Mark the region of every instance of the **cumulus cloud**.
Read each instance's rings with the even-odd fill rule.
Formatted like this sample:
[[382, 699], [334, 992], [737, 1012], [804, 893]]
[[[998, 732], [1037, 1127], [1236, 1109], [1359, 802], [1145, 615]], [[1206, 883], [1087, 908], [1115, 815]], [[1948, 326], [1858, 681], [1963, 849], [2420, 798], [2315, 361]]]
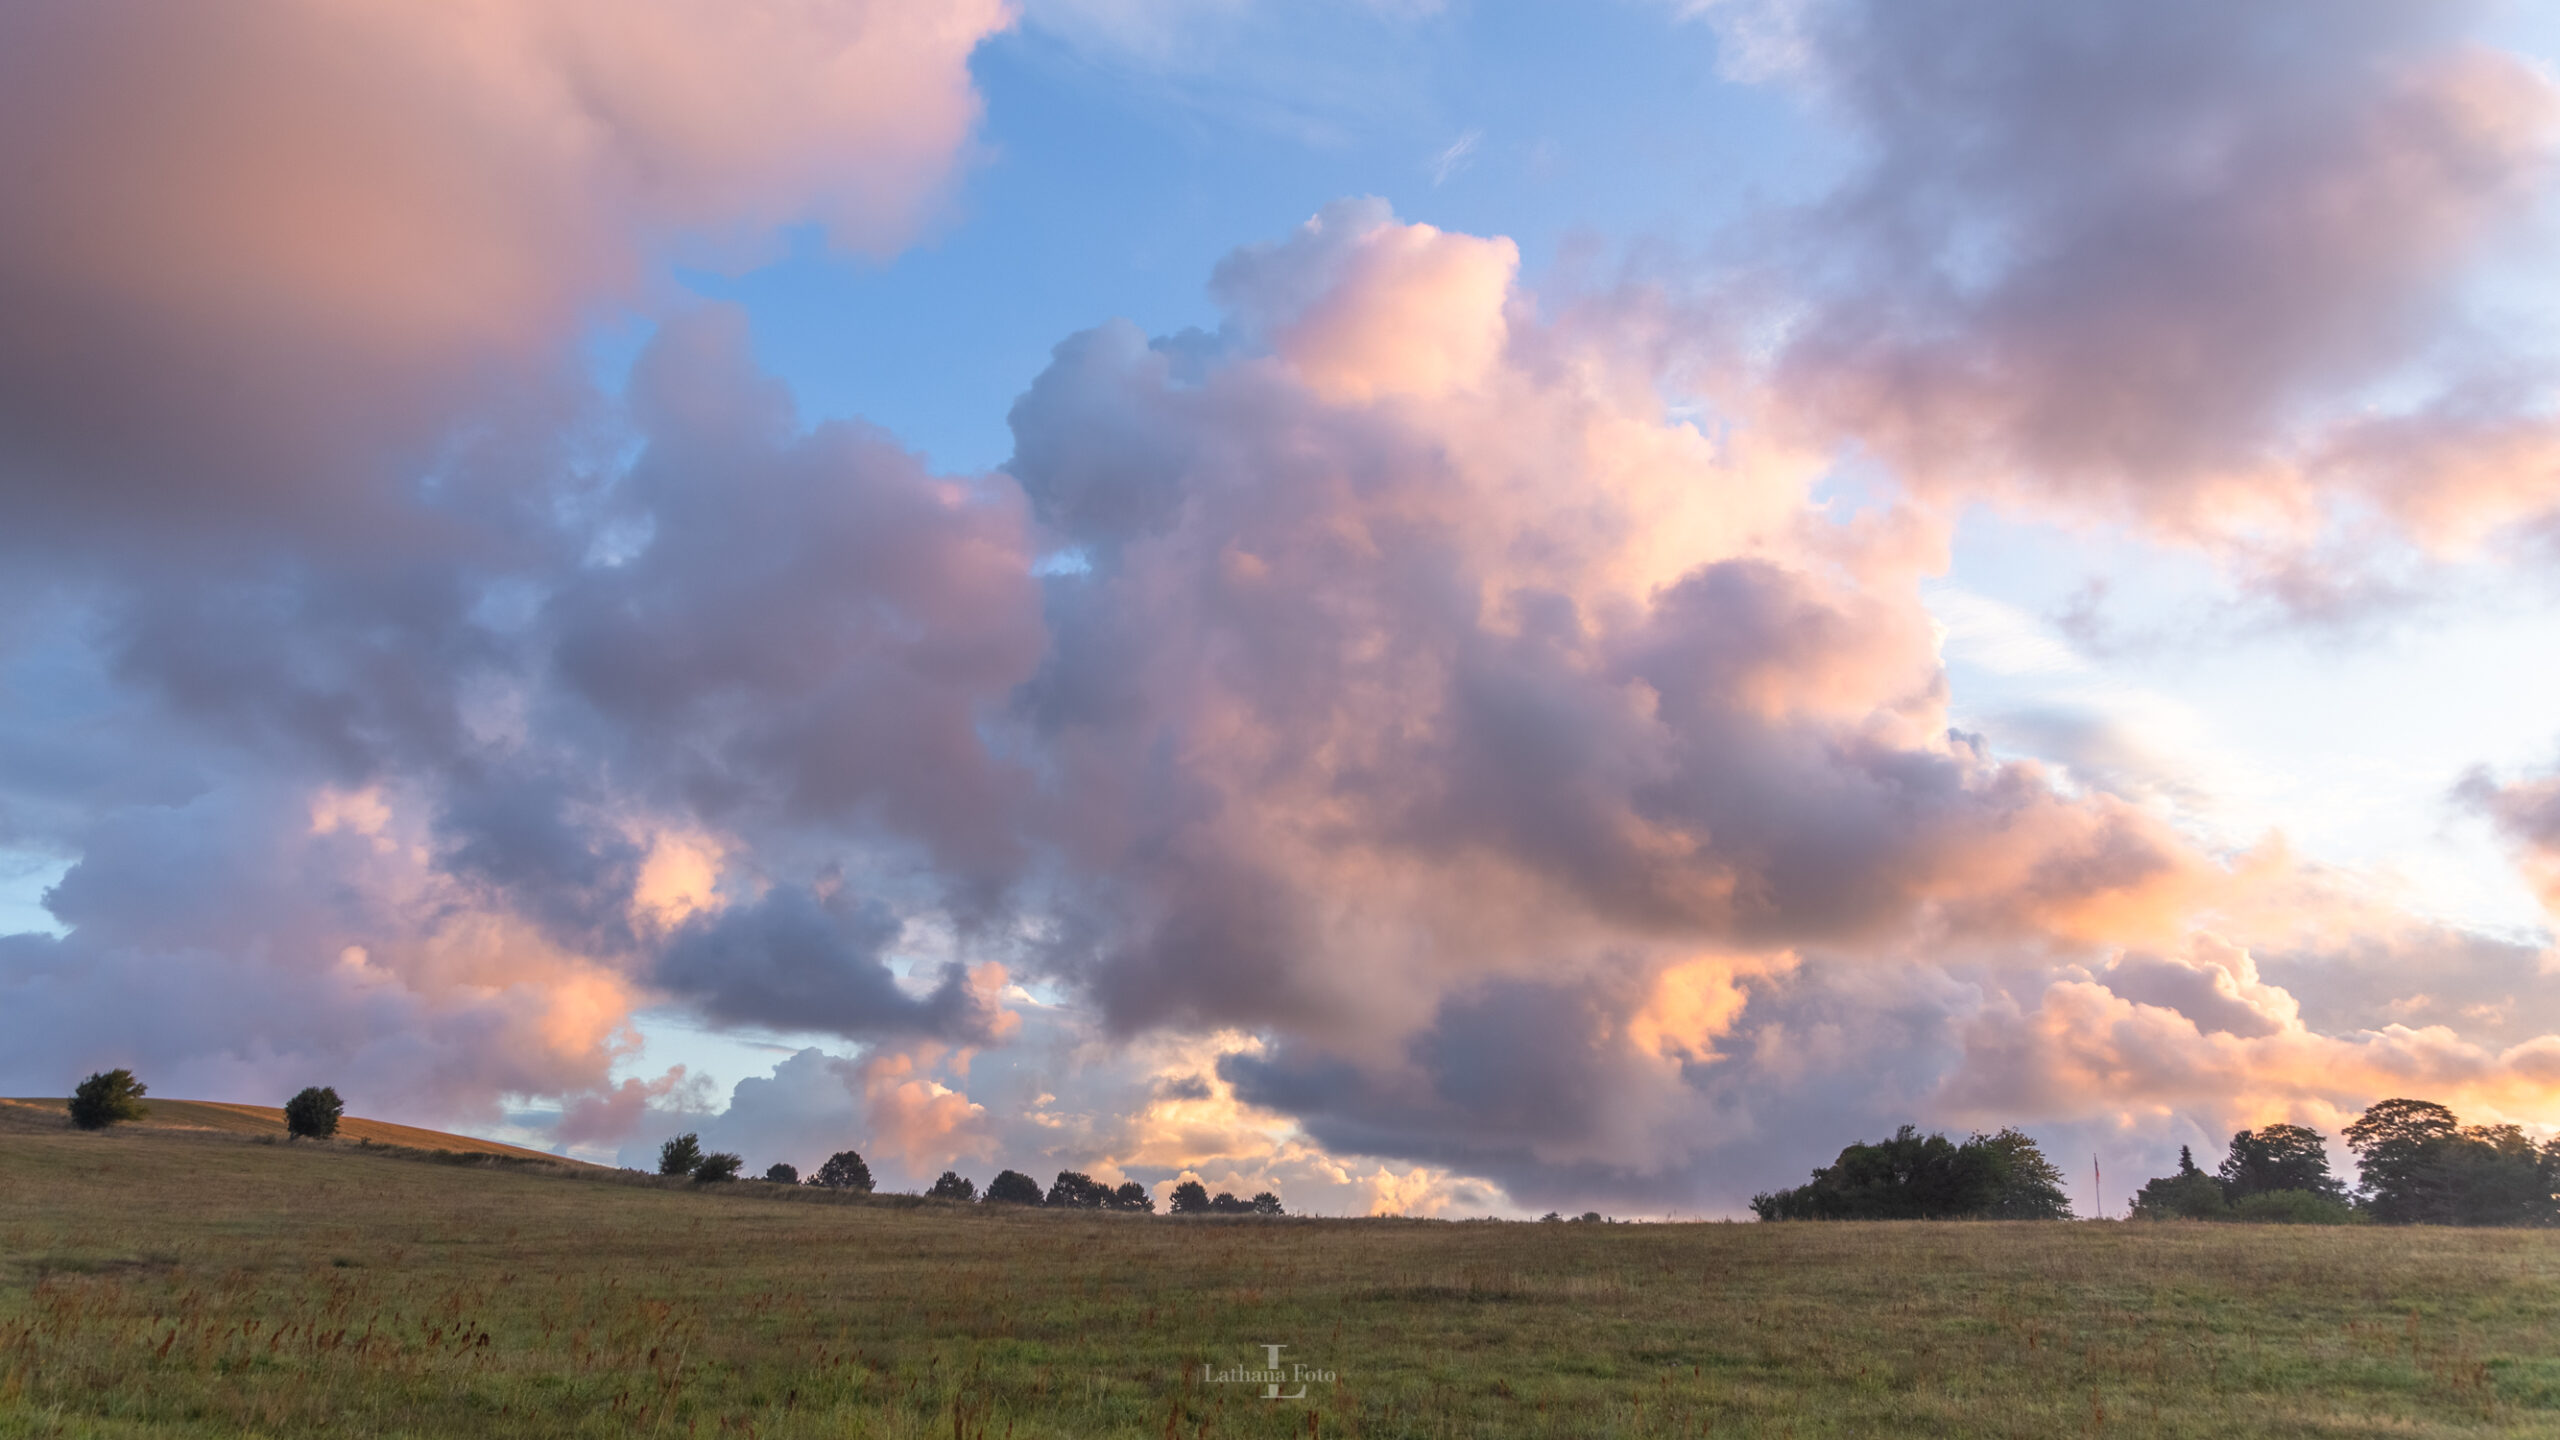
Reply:
[[[242, 12], [215, 68], [193, 18], [36, 7], [0, 24], [1, 135], [74, 134], [88, 147], [0, 226], [0, 298], [31, 317], [0, 350], [0, 482], [63, 576], [37, 656], [60, 678], [41, 747], [0, 746], [0, 833], [80, 857], [47, 900], [66, 933], [0, 943], [0, 991], [21, 1083], [146, 1059], [162, 1089], [265, 1093], [325, 1070], [360, 1108], [430, 1119], [492, 1114], [501, 1096], [557, 1097], [560, 1141], [647, 1154], [677, 1128], [763, 1163], [861, 1147], [892, 1185], [964, 1164], [1281, 1191], [1298, 1208], [1466, 1213], [1512, 1205], [1730, 1206], [1867, 1127], [2032, 1121], [2153, 1155], [2225, 1124], [2313, 1118], [2412, 1086], [2503, 1116], [2549, 1103], [2559, 1047], [2514, 973], [2514, 958], [2417, 928], [2266, 846], [2239, 852], [2172, 825], [2126, 749], [2083, 735], [2077, 784], [1950, 729], [1941, 629], [1921, 585], [1947, 568], [1954, 498], [2060, 503], [2190, 534], [2304, 526], [2350, 461], [2298, 464], [2326, 401], [2388, 378], [2446, 315], [2443, 276], [2530, 192], [2549, 143], [2549, 86], [2440, 18], [2360, 0], [2327, 23], [2193, 7], [1804, 6], [1784, 60], [1874, 143], [1870, 166], [1830, 204], [1762, 380], [1705, 429], [1666, 404], [1677, 315], [1656, 295], [1542, 314], [1510, 241], [1401, 222], [1381, 200], [1347, 200], [1217, 267], [1218, 329], [1157, 338], [1116, 322], [1067, 338], [1013, 410], [1014, 459], [996, 475], [948, 476], [861, 424], [804, 425], [729, 311], [670, 307], [618, 399], [564, 377], [576, 327], [682, 249], [731, 255], [796, 219], [873, 250], [914, 232], [973, 123], [964, 59], [1000, 8], [869, 6], [466, 6], [445, 22], [275, 4]], [[703, 1076], [638, 1073], [630, 1015], [654, 1003], [727, 1027], [822, 1036], [706, 1113]], [[1854, 513], [1819, 499], [1844, 436], [1885, 462], [1876, 503]], [[2352, 483], [2415, 531], [2473, 535], [2397, 480]], [[2481, 780], [2464, 792], [2535, 846], [2540, 791]], [[272, 157], [235, 189], [199, 180], [231, 152]], [[255, 543], [196, 549], [204, 514]]]
[[[2439, 548], [2555, 504], [2540, 386], [2497, 397], [2466, 373], [2521, 359], [2466, 313], [2465, 277], [2548, 196], [2560, 126], [2560, 92], [2540, 68], [2474, 39], [2484, 6], [2305, 1], [2236, 10], [2203, 2], [2005, 7], [1822, 0], [1807, 5], [1715, 5], [1739, 54], [1802, 88], [1864, 146], [1852, 179], [1786, 231], [1786, 319], [1769, 383], [1800, 422], [1866, 445], [1924, 494], [1997, 497], [2219, 541], [2303, 544], [2347, 501], [2381, 509], [2422, 543]], [[2372, 420], [2376, 401], [2405, 413]]]
[[0, 475], [18, 540], [71, 532], [89, 544], [171, 543], [190, 530], [255, 541], [292, 529], [373, 535], [461, 418], [565, 405], [554, 370], [575, 330], [603, 307], [639, 298], [663, 253], [740, 258], [785, 222], [814, 221], [845, 248], [883, 254], [912, 234], [938, 199], [979, 113], [966, 57], [1008, 18], [1001, 1], [616, 5], [589, 0], [360, 7], [268, 0], [212, 12], [115, 1], [15, 6], [0, 21], [0, 170], [14, 199], [0, 223], [0, 305], [13, 317], [0, 359]]

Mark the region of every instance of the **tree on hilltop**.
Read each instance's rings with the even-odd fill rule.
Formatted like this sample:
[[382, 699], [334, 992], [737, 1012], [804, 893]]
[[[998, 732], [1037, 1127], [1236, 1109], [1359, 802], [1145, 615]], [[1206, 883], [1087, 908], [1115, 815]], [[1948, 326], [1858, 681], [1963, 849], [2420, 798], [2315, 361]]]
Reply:
[[1920, 1135], [1914, 1126], [1904, 1124], [1889, 1140], [1848, 1145], [1830, 1165], [1814, 1171], [1807, 1185], [1754, 1196], [1750, 1207], [1763, 1220], [1850, 1219], [2071, 1219], [2059, 1172], [2031, 1138], [2013, 1129], [1974, 1135], [1959, 1145], [1941, 1134]]
[[847, 1150], [833, 1154], [807, 1181], [810, 1185], [862, 1194], [872, 1193], [874, 1181], [868, 1165], [856, 1151]]
[[1171, 1193], [1169, 1209], [1172, 1214], [1194, 1214], [1209, 1213], [1211, 1206], [1211, 1199], [1204, 1185], [1196, 1179], [1187, 1179], [1178, 1183]]
[[706, 1184], [736, 1181], [744, 1164], [742, 1156], [733, 1153], [719, 1152], [703, 1155], [692, 1170], [692, 1177], [697, 1184]]
[[2224, 1197], [2233, 1203], [2260, 1194], [2286, 1191], [2310, 1192], [2342, 1203], [2346, 1197], [2345, 1186], [2330, 1173], [2325, 1137], [2313, 1129], [2289, 1124], [2271, 1124], [2254, 1132], [2244, 1131], [2233, 1134], [2228, 1155], [2217, 1171]]
[[768, 1182], [787, 1185], [798, 1185], [800, 1178], [795, 1166], [782, 1162], [771, 1165], [763, 1178]]
[[976, 1187], [972, 1181], [951, 1170], [945, 1170], [928, 1191], [929, 1198], [967, 1202], [976, 1199]]
[[2208, 1219], [2225, 1217], [2229, 1208], [2222, 1184], [2195, 1164], [2189, 1147], [2181, 1146], [2178, 1171], [2172, 1176], [2151, 1179], [2137, 1193], [2132, 1202], [2132, 1215], [2139, 1219]]
[[1110, 1208], [1125, 1211], [1151, 1213], [1155, 1210], [1155, 1199], [1140, 1182], [1132, 1180], [1124, 1182], [1111, 1193]]
[[306, 1087], [288, 1100], [282, 1110], [290, 1138], [324, 1139], [334, 1135], [342, 1118], [344, 1106], [334, 1087]]
[[1248, 1203], [1255, 1214], [1275, 1216], [1286, 1214], [1281, 1201], [1275, 1192], [1263, 1191], [1255, 1194]]
[[667, 1140], [662, 1144], [657, 1174], [669, 1177], [690, 1176], [700, 1164], [703, 1158], [698, 1135], [691, 1131]]
[[138, 1121], [147, 1117], [148, 1107], [141, 1103], [148, 1089], [129, 1069], [120, 1068], [92, 1074], [77, 1087], [68, 1104], [69, 1117], [80, 1129], [97, 1130], [119, 1122]]
[[1038, 1206], [1042, 1203], [1042, 1192], [1037, 1182], [1028, 1175], [1018, 1171], [1008, 1169], [1002, 1171], [989, 1183], [984, 1196], [984, 1203]]
[[1058, 1208], [1097, 1209], [1108, 1208], [1113, 1202], [1113, 1191], [1083, 1173], [1061, 1170], [1049, 1190], [1044, 1203], [1048, 1206]]

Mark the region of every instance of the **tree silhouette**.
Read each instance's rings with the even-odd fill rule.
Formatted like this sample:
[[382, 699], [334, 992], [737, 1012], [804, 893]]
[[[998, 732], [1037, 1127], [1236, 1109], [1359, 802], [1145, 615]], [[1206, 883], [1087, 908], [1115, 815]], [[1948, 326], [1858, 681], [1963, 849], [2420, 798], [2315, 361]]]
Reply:
[[1204, 1186], [1197, 1179], [1187, 1179], [1177, 1184], [1171, 1193], [1169, 1211], [1175, 1214], [1195, 1214], [1208, 1213], [1211, 1207], [1211, 1199]]
[[1036, 1181], [1022, 1172], [1007, 1169], [1000, 1172], [988, 1185], [984, 1198], [985, 1203], [992, 1203], [1037, 1206], [1042, 1203], [1042, 1192]]
[[1133, 1180], [1124, 1182], [1112, 1192], [1111, 1208], [1126, 1211], [1152, 1213], [1155, 1208], [1155, 1200], [1143, 1185]]
[[769, 1182], [788, 1185], [798, 1185], [799, 1175], [795, 1167], [787, 1163], [778, 1162], [769, 1167], [763, 1178]]
[[2314, 1129], [2286, 1124], [2272, 1124], [2255, 1131], [2234, 1133], [2228, 1155], [2217, 1171], [2225, 1197], [2233, 1203], [2257, 1194], [2285, 1191], [2304, 1191], [2343, 1202], [2346, 1187], [2330, 1173], [2324, 1137]]
[[696, 1183], [704, 1184], [735, 1181], [743, 1168], [743, 1158], [735, 1153], [720, 1152], [703, 1155], [691, 1173]]
[[976, 1188], [973, 1182], [951, 1170], [945, 1170], [928, 1191], [929, 1198], [963, 1201], [973, 1201], [976, 1197]]
[[874, 1180], [866, 1162], [856, 1151], [846, 1150], [831, 1155], [806, 1182], [813, 1186], [867, 1194], [874, 1190]]
[[326, 1138], [334, 1135], [343, 1113], [343, 1103], [333, 1087], [307, 1087], [290, 1098], [282, 1109], [290, 1137], [299, 1138]]
[[1831, 1165], [1815, 1171], [1808, 1185], [1755, 1196], [1750, 1206], [1762, 1220], [1815, 1219], [1922, 1219], [1947, 1218], [2068, 1219], [2071, 1213], [2058, 1170], [2044, 1157], [2032, 1139], [2013, 1129], [1972, 1137], [1959, 1146], [1942, 1135], [1923, 1136], [1906, 1124], [1890, 1140], [1847, 1146]]
[[119, 1122], [137, 1121], [147, 1117], [148, 1109], [141, 1102], [148, 1089], [130, 1070], [121, 1068], [92, 1074], [77, 1087], [67, 1107], [74, 1124], [82, 1129], [97, 1130]]
[[662, 1176], [690, 1176], [701, 1163], [703, 1156], [697, 1133], [688, 1132], [668, 1140], [662, 1144], [657, 1173]]
[[1052, 1208], [1099, 1209], [1108, 1207], [1112, 1200], [1112, 1191], [1081, 1172], [1060, 1171], [1048, 1192], [1045, 1203]]

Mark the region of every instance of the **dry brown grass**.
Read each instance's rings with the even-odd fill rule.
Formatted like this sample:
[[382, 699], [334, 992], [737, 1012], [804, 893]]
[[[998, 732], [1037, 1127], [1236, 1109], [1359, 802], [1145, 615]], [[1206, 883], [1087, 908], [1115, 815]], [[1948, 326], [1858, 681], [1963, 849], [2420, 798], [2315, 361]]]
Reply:
[[[284, 1137], [288, 1134], [281, 1107], [205, 1101], [146, 1099], [149, 1114], [142, 1122], [125, 1122], [139, 1129], [207, 1131], [239, 1135]], [[349, 1116], [341, 1119], [337, 1135], [339, 1141], [474, 1154], [501, 1155], [557, 1162], [559, 1158], [521, 1147], [395, 1123]], [[59, 1098], [0, 1098], [0, 1114], [9, 1120], [49, 1125], [60, 1123], [67, 1114], [67, 1100]]]
[[[178, 1131], [83, 1133], [10, 1126], [0, 1143], [0, 1435], [1015, 1437], [1908, 1435], [2439, 1436], [2560, 1431], [2560, 1234], [2129, 1225], [1566, 1225], [1168, 1219], [801, 1199], [753, 1182], [713, 1188], [483, 1161], [458, 1165]], [[1267, 1402], [1250, 1386], [1203, 1384], [1197, 1367], [1251, 1364], [1267, 1342], [1339, 1376], [1301, 1401]]]

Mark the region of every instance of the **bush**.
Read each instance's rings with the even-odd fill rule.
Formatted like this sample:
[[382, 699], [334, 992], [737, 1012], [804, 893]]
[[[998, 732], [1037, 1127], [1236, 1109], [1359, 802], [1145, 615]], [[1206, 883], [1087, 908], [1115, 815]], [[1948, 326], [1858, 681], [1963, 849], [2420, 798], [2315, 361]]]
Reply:
[[977, 1192], [973, 1181], [959, 1175], [956, 1171], [945, 1170], [928, 1191], [929, 1198], [967, 1202], [975, 1200]]
[[662, 1176], [690, 1176], [702, 1162], [703, 1156], [697, 1133], [688, 1132], [668, 1140], [662, 1145], [657, 1173]]
[[715, 1183], [733, 1181], [738, 1178], [743, 1166], [743, 1158], [737, 1154], [723, 1152], [703, 1155], [691, 1173], [696, 1183]]
[[988, 1185], [984, 1198], [986, 1203], [1038, 1206], [1042, 1203], [1042, 1192], [1036, 1181], [1026, 1174], [1009, 1169], [1000, 1172]]
[[1211, 1208], [1211, 1199], [1203, 1184], [1195, 1179], [1179, 1182], [1171, 1193], [1169, 1210], [1174, 1214], [1195, 1214], [1208, 1213]]
[[333, 1087], [306, 1087], [291, 1098], [282, 1109], [290, 1137], [322, 1139], [334, 1136], [343, 1113], [343, 1103]]
[[2345, 1202], [2333, 1196], [2309, 1190], [2274, 1190], [2244, 1196], [2230, 1204], [2228, 1218], [2235, 1221], [2254, 1223], [2329, 1225], [2365, 1223], [2364, 1218]]
[[833, 1154], [808, 1180], [810, 1185], [862, 1194], [870, 1193], [874, 1188], [874, 1179], [864, 1159], [856, 1151], [848, 1150]]
[[787, 1185], [798, 1185], [799, 1175], [795, 1167], [787, 1163], [778, 1162], [769, 1167], [763, 1178], [769, 1182]]
[[96, 1130], [120, 1122], [136, 1121], [146, 1118], [148, 1111], [141, 1101], [148, 1088], [127, 1069], [118, 1069], [92, 1074], [77, 1087], [68, 1107], [72, 1122], [81, 1129]]

